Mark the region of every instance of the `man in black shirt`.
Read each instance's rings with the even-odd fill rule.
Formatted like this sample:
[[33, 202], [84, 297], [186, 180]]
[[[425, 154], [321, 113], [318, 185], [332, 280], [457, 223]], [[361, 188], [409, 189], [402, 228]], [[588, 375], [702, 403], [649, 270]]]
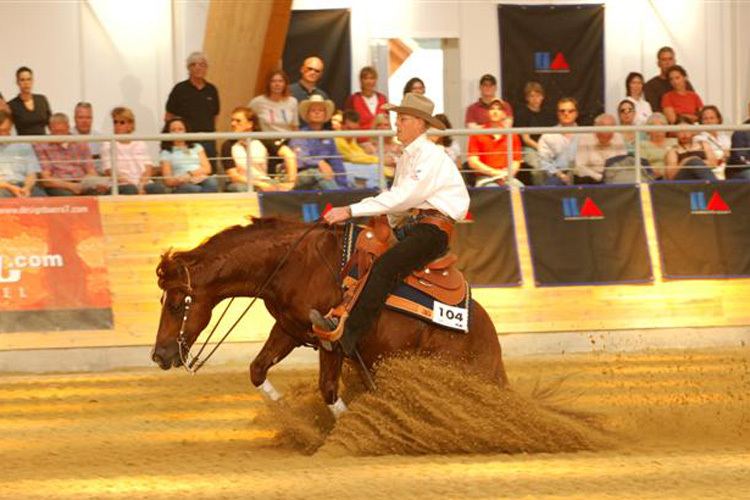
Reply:
[[[330, 99], [329, 95], [323, 90], [318, 87], [317, 84], [323, 75], [324, 67], [324, 62], [318, 57], [312, 56], [305, 59], [300, 69], [301, 78], [289, 87], [290, 94], [296, 98], [299, 103], [309, 99], [313, 95], [320, 95], [326, 100]], [[301, 115], [299, 119], [301, 125], [307, 122]]]
[[[177, 84], [170, 93], [166, 106], [165, 121], [177, 115], [185, 120], [189, 132], [215, 132], [215, 121], [220, 109], [219, 95], [216, 87], [205, 79], [208, 66], [207, 60], [204, 54], [200, 52], [194, 52], [187, 58], [188, 79]], [[216, 141], [200, 141], [206, 153], [211, 162], [213, 173], [217, 174], [216, 149]]]
[[[644, 89], [645, 98], [649, 103], [653, 112], [663, 112], [661, 104], [663, 95], [672, 90], [669, 82], [668, 75], [669, 69], [676, 65], [675, 51], [670, 47], [666, 46], [659, 49], [657, 53], [657, 63], [660, 69], [660, 74], [653, 77], [645, 84]], [[688, 80], [687, 85], [687, 90], [694, 91], [693, 87]]]

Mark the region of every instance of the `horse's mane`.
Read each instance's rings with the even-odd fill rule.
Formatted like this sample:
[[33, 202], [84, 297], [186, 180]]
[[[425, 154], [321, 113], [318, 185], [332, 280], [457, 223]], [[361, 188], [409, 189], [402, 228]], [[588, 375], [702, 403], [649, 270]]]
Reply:
[[186, 273], [189, 268], [193, 282], [202, 275], [222, 266], [232, 253], [261, 252], [284, 243], [297, 236], [300, 230], [309, 228], [310, 224], [279, 217], [249, 217], [251, 224], [231, 226], [207, 238], [193, 249], [184, 251], [175, 251], [171, 248], [162, 254], [156, 270], [160, 288], [167, 289], [174, 280], [183, 284], [187, 283]]

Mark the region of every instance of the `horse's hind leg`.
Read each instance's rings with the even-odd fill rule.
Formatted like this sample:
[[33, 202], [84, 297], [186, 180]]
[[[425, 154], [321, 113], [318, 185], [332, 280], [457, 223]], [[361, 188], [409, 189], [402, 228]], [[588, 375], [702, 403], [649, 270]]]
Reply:
[[268, 338], [260, 352], [252, 362], [249, 369], [252, 383], [256, 387], [273, 401], [278, 400], [281, 396], [280, 394], [266, 378], [268, 370], [287, 356], [298, 344], [294, 338], [283, 331], [277, 322], [275, 323], [270, 333]]
[[338, 396], [338, 386], [343, 360], [343, 353], [338, 349], [331, 351], [321, 348], [319, 360], [319, 388], [323, 399], [335, 417], [337, 417], [347, 409], [345, 404], [342, 399]]

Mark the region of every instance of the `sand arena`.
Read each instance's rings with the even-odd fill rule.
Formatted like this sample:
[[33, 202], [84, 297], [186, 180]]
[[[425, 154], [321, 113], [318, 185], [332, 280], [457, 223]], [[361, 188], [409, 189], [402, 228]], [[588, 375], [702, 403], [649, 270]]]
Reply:
[[0, 374], [0, 499], [82, 499], [389, 498], [655, 498], [748, 498], [750, 462], [750, 348], [656, 352], [627, 354], [597, 353], [509, 359], [506, 364], [514, 391], [503, 391], [434, 360], [396, 360], [379, 372], [377, 393], [362, 393], [357, 376], [348, 375], [344, 393], [351, 410], [335, 423], [317, 396], [314, 370], [275, 369], [270, 377], [285, 394], [283, 403], [269, 407], [250, 386], [244, 366], [210, 367], [196, 376], [154, 369], [120, 372], [48, 375]]

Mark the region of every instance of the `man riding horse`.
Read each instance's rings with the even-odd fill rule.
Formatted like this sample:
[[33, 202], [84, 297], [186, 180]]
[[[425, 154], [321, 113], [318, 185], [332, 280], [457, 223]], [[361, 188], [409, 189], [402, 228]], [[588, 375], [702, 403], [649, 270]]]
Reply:
[[421, 94], [406, 93], [400, 106], [385, 104], [382, 109], [397, 112], [396, 125], [397, 137], [404, 147], [403, 153], [398, 160], [392, 188], [374, 197], [367, 198], [350, 206], [334, 208], [323, 216], [328, 225], [342, 222], [354, 217], [387, 215], [389, 224], [395, 229], [399, 241], [376, 260], [356, 301], [348, 314], [338, 320], [330, 314], [325, 316], [315, 309], [310, 310], [310, 319], [318, 333], [327, 340], [338, 340], [347, 355], [352, 355], [362, 334], [369, 332], [388, 295], [400, 280], [447, 252], [450, 238], [455, 221], [464, 219], [468, 211], [470, 198], [461, 174], [443, 148], [427, 139], [426, 134], [429, 127], [444, 129], [444, 124], [432, 115], [434, 104]]

